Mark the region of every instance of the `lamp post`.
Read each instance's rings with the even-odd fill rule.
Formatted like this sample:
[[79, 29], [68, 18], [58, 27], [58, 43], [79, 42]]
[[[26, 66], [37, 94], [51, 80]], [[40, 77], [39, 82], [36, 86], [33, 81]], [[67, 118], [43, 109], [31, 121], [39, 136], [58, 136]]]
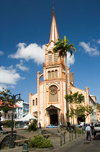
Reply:
[[13, 119], [14, 105], [16, 101], [16, 96], [19, 95], [19, 98], [17, 99], [21, 99], [20, 96], [20, 94], [15, 94], [17, 95], [12, 95], [14, 96], [10, 95], [12, 98], [13, 107], [12, 110], [12, 116], [11, 129], [11, 135], [10, 139], [9, 148], [14, 148], [15, 147], [14, 143], [13, 130], [13, 126], [14, 124]]

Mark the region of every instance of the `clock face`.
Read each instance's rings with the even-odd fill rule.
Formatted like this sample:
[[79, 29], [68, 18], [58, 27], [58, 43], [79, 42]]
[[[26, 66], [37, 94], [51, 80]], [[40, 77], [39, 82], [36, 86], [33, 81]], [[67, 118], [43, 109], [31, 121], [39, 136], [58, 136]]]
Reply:
[[50, 94], [54, 95], [55, 94], [57, 93], [57, 87], [55, 86], [51, 86], [50, 89]]

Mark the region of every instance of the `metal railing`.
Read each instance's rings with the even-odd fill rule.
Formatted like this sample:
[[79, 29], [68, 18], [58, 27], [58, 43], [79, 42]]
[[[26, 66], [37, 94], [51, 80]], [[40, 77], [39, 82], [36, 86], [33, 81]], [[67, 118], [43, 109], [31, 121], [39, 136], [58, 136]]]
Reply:
[[[73, 140], [78, 138], [82, 136], [86, 133], [84, 130], [76, 129], [74, 130], [69, 130], [67, 133], [69, 133], [68, 137], [67, 138], [69, 138], [67, 141], [69, 140], [69, 142], [73, 141]], [[60, 146], [61, 146], [66, 143], [66, 136], [66, 131], [63, 131], [63, 134], [61, 131], [60, 140]]]

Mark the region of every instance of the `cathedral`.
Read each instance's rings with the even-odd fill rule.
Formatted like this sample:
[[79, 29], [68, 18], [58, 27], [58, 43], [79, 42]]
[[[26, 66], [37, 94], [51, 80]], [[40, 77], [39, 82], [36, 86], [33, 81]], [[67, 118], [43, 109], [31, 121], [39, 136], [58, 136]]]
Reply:
[[[56, 21], [54, 10], [54, 7], [53, 9], [52, 18], [50, 35], [49, 42], [46, 46], [45, 44], [45, 62], [43, 65], [43, 73], [37, 72], [37, 93], [33, 95], [31, 94], [33, 93], [29, 93], [29, 112], [34, 116], [38, 117], [38, 120], [40, 120], [41, 126], [45, 126], [49, 124], [55, 124], [55, 125], [66, 122], [66, 101], [64, 97], [65, 97], [65, 68], [64, 59], [63, 57], [59, 57], [58, 53], [55, 53], [54, 55], [53, 50], [54, 44], [57, 40], [59, 37]], [[82, 93], [84, 97], [84, 103], [87, 104], [92, 105], [94, 108], [94, 114], [87, 117], [85, 121], [87, 122], [91, 122], [92, 120], [96, 120], [97, 115], [96, 108], [96, 102], [97, 104], [96, 97], [94, 96], [90, 96], [89, 93], [89, 88], [87, 87], [83, 90], [75, 87], [74, 84], [74, 77], [73, 73], [70, 73], [70, 69], [71, 68], [67, 67], [67, 92], [68, 94], [72, 94], [76, 92]], [[76, 124], [78, 123], [78, 119], [76, 118], [74, 118], [74, 123]], [[71, 119], [70, 117], [70, 122], [73, 123]], [[41, 82], [41, 78], [42, 76], [42, 80]], [[70, 104], [69, 107], [70, 109]]]

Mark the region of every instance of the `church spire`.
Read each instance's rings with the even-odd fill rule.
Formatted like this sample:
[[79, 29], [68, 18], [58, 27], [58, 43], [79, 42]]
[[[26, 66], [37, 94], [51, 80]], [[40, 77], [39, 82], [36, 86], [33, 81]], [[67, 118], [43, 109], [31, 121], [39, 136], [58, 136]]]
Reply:
[[59, 37], [58, 32], [56, 21], [54, 10], [54, 6], [53, 8], [52, 18], [51, 27], [51, 32], [50, 33], [49, 44], [52, 39], [55, 43]]

